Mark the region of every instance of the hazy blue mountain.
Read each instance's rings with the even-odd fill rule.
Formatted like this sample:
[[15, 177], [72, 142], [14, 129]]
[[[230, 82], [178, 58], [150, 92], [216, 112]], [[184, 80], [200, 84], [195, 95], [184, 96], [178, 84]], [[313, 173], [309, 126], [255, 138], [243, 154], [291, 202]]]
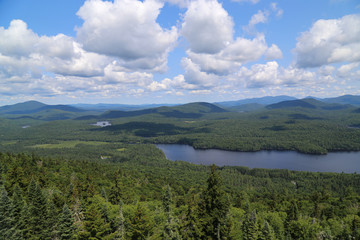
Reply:
[[0, 107], [0, 113], [3, 114], [14, 114], [14, 112], [32, 111], [39, 108], [47, 106], [46, 104], [36, 101], [26, 101], [28, 102], [19, 103], [11, 105], [7, 105], [2, 107]]
[[353, 107], [352, 105], [346, 104], [332, 103], [328, 103], [311, 98], [305, 98], [303, 99], [295, 100], [279, 102], [280, 103], [271, 104], [266, 106], [267, 109], [279, 109], [286, 108], [299, 107], [311, 109], [333, 110], [338, 110], [345, 109]]
[[356, 106], [360, 106], [360, 96], [354, 95], [343, 95], [345, 96], [341, 96], [332, 98], [325, 98], [321, 100], [321, 101], [329, 103], [349, 104]]
[[178, 104], [144, 104], [138, 105], [118, 104], [113, 104], [99, 103], [97, 104], [71, 104], [70, 106], [76, 107], [76, 108], [85, 110], [90, 111], [96, 111], [103, 112], [107, 111], [112, 110], [129, 111], [146, 109], [150, 108], [154, 108], [164, 106], [174, 106]]
[[0, 113], [5, 114], [18, 114], [16, 115], [23, 114], [31, 114], [52, 110], [60, 110], [60, 111], [76, 113], [80, 112], [84, 112], [86, 110], [79, 109], [71, 106], [65, 105], [48, 105], [38, 102], [26, 102], [24, 103], [16, 104], [8, 107], [3, 111], [2, 112], [0, 108]]
[[[305, 108], [316, 109], [316, 107], [314, 104], [307, 102], [309, 101], [301, 100], [292, 100], [288, 101], [283, 101], [278, 103], [272, 104], [266, 106], [267, 109], [280, 109], [285, 108], [300, 107]], [[314, 101], [316, 101], [315, 99]]]
[[247, 104], [243, 104], [231, 107], [229, 107], [229, 111], [230, 110], [238, 112], [247, 112], [259, 110], [264, 108], [265, 106], [266, 105], [255, 103], [249, 103]]
[[144, 109], [140, 110], [128, 111], [108, 111], [100, 115], [94, 115], [84, 116], [77, 118], [78, 120], [97, 119], [106, 119], [127, 117], [131, 117], [144, 115], [149, 114], [158, 114], [162, 115], [166, 117], [185, 118], [197, 118], [201, 117], [204, 113], [215, 113], [226, 112], [228, 111], [211, 103], [201, 102], [191, 103], [172, 107], [164, 106], [156, 108]]
[[266, 105], [272, 104], [284, 101], [294, 100], [298, 99], [297, 98], [284, 95], [280, 95], [282, 96], [269, 96], [258, 98], [252, 98], [239, 100], [235, 101], [231, 101], [217, 102], [216, 104], [226, 107], [232, 107], [241, 105], [246, 104], [255, 103], [259, 104]]

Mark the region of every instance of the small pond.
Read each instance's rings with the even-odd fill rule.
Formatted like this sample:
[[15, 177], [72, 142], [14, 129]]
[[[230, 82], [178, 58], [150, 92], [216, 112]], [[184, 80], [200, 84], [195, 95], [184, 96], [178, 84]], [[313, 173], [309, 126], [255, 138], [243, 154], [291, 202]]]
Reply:
[[111, 126], [111, 123], [108, 121], [98, 121], [98, 122], [94, 124], [90, 124], [92, 125], [102, 127]]

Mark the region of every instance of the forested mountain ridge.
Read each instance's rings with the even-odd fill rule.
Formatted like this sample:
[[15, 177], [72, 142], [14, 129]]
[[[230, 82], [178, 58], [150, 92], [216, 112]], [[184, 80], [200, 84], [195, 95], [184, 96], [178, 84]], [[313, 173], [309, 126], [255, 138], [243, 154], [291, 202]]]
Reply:
[[[282, 102], [262, 108], [261, 106], [255, 111], [228, 110], [209, 103], [193, 103], [170, 107], [163, 107], [132, 111], [110, 111], [96, 115], [88, 115], [90, 112], [70, 112], [54, 109], [26, 115], [0, 115], [4, 118], [0, 127], [2, 134], [0, 141], [0, 150], [7, 151], [28, 152], [41, 150], [42, 144], [69, 145], [64, 142], [87, 142], [94, 141], [106, 143], [111, 142], [138, 143], [170, 143], [187, 144], [199, 149], [207, 149], [212, 148], [236, 151], [289, 150], [313, 154], [325, 154], [330, 151], [360, 151], [360, 121], [358, 108], [351, 105], [328, 104], [312, 99], [302, 99]], [[109, 121], [109, 126], [102, 128], [96, 126], [97, 121]]]
[[147, 109], [140, 110], [126, 111], [109, 111], [99, 115], [95, 115], [83, 116], [76, 119], [78, 120], [101, 119], [109, 119], [118, 118], [133, 117], [145, 115], [150, 114], [157, 114], [161, 115], [165, 117], [184, 118], [199, 118], [207, 113], [216, 113], [229, 112], [222, 108], [212, 104], [203, 102], [197, 103], [191, 103], [177, 106], [169, 107], [164, 106], [164, 107], [151, 108]]
[[231, 101], [217, 102], [215, 103], [221, 105], [219, 106], [231, 107], [238, 106], [246, 104], [255, 104], [253, 103], [264, 105], [268, 105], [284, 101], [295, 100], [297, 98], [284, 95], [282, 96], [269, 96], [258, 98], [240, 99], [242, 100]]
[[0, 117], [10, 119], [32, 119], [42, 121], [49, 121], [69, 119], [75, 118], [85, 114], [87, 115], [94, 112], [90, 112], [67, 105], [47, 105], [40, 102], [34, 101], [30, 101], [22, 103], [0, 107]]
[[343, 95], [345, 96], [341, 96], [332, 98], [325, 98], [321, 100], [324, 102], [331, 103], [346, 104], [350, 104], [356, 106], [360, 106], [360, 96], [352, 95]]
[[38, 109], [47, 105], [37, 101], [26, 101], [28, 102], [19, 103], [11, 105], [8, 105], [0, 107], [0, 113], [3, 114], [14, 112], [30, 111]]
[[[217, 102], [218, 105], [226, 107], [233, 107], [251, 103], [254, 103], [264, 105], [269, 105], [279, 103], [284, 101], [301, 100], [294, 97], [284, 95], [282, 96], [269, 96], [258, 98], [243, 99], [241, 100], [233, 101]], [[355, 106], [360, 106], [360, 96], [356, 95], [344, 95], [342, 96], [330, 98], [326, 98], [306, 97], [308, 98], [312, 98], [325, 103], [345, 104], [349, 104]]]
[[327, 103], [311, 98], [307, 98], [303, 99], [297, 100], [284, 101], [266, 106], [267, 109], [273, 109], [290, 108], [299, 107], [311, 109], [332, 110], [338, 110], [350, 108], [354, 108], [355, 107], [349, 104], [328, 103]]

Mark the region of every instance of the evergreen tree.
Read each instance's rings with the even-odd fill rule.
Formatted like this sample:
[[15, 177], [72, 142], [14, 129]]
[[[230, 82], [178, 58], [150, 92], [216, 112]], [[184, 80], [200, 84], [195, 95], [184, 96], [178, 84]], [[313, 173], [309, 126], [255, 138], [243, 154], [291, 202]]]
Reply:
[[18, 223], [18, 228], [20, 231], [20, 235], [23, 237], [20, 239], [26, 239], [26, 236], [29, 236], [28, 231], [29, 233], [29, 212], [28, 205], [24, 200], [24, 204], [21, 213], [21, 217]]
[[47, 201], [47, 214], [48, 214], [46, 218], [46, 230], [45, 230], [47, 238], [52, 239], [56, 239], [58, 235], [58, 218], [59, 214], [58, 213], [55, 205], [53, 201], [52, 200], [48, 200], [50, 201]]
[[63, 207], [62, 213], [60, 214], [59, 219], [59, 238], [62, 239], [70, 239], [73, 237], [74, 231], [74, 220], [71, 211], [66, 204]]
[[242, 226], [243, 234], [243, 239], [246, 240], [253, 240], [258, 239], [259, 233], [258, 225], [257, 223], [255, 211], [254, 210], [250, 213], [252, 214], [247, 214]]
[[111, 187], [109, 194], [109, 201], [113, 204], [118, 204], [120, 203], [122, 199], [121, 188], [121, 183], [119, 179], [121, 176], [121, 171], [119, 170], [118, 169], [115, 173], [114, 178], [114, 182], [115, 182], [114, 186]]
[[137, 207], [134, 218], [131, 221], [131, 228], [132, 232], [131, 239], [136, 240], [142, 240], [147, 239], [148, 236], [151, 232], [152, 228], [151, 223], [145, 210], [141, 205], [142, 204], [138, 204]]
[[181, 239], [180, 238], [178, 227], [178, 223], [174, 217], [173, 216], [173, 212], [171, 207], [172, 201], [172, 196], [171, 189], [169, 185], [167, 185], [165, 189], [165, 193], [164, 193], [162, 201], [164, 210], [166, 217], [166, 221], [162, 234], [162, 239], [171, 240]]
[[125, 224], [125, 220], [122, 208], [122, 206], [121, 204], [119, 214], [116, 219], [115, 222], [116, 229], [114, 235], [114, 239], [121, 240], [125, 239], [125, 229], [126, 231]]
[[11, 199], [10, 199], [6, 190], [2, 187], [1, 189], [0, 196], [0, 239], [11, 239], [12, 236], [14, 232], [13, 211]]
[[14, 212], [13, 210], [14, 216], [13, 216], [15, 220], [15, 221], [19, 221], [21, 217], [21, 213], [24, 205], [24, 202], [21, 190], [19, 186], [17, 185], [15, 185], [13, 193], [13, 198], [12, 196], [13, 202]]
[[229, 211], [229, 203], [225, 193], [221, 188], [222, 185], [220, 177], [216, 171], [216, 166], [212, 164], [210, 176], [207, 181], [207, 189], [203, 192], [202, 199], [200, 206], [200, 215], [202, 223], [202, 227], [206, 237], [209, 237], [213, 239], [226, 239], [229, 237], [231, 225], [229, 219], [228, 215]]
[[201, 226], [197, 212], [196, 206], [192, 203], [189, 203], [185, 218], [180, 227], [181, 228], [181, 232], [183, 239], [188, 239], [193, 240], [202, 239], [203, 235], [204, 235], [202, 231]]
[[19, 239], [21, 238], [23, 231], [25, 227], [22, 223], [23, 223], [23, 214], [24, 204], [25, 204], [23, 199], [20, 187], [17, 185], [15, 185], [13, 193], [12, 201], [13, 207], [13, 217], [15, 228], [15, 233], [17, 237], [15, 238]]
[[93, 203], [88, 206], [88, 207], [85, 213], [85, 219], [84, 223], [85, 227], [85, 231], [79, 233], [83, 239], [101, 239], [105, 237], [110, 231], [110, 224], [105, 222], [102, 216], [98, 206], [94, 203]]
[[48, 213], [47, 212], [47, 201], [41, 190], [40, 186], [33, 180], [30, 184], [28, 188], [28, 224], [27, 229], [28, 227], [27, 236], [25, 237], [37, 236], [40, 238], [46, 238], [47, 222]]
[[290, 205], [286, 212], [287, 214], [284, 225], [287, 230], [288, 232], [289, 230], [289, 226], [292, 221], [297, 221], [298, 219], [298, 209], [297, 204], [294, 199], [290, 203]]
[[171, 189], [169, 185], [168, 185], [165, 187], [165, 191], [162, 198], [162, 202], [165, 214], [166, 213], [170, 213], [171, 211], [172, 198], [172, 194]]
[[274, 231], [270, 225], [267, 221], [265, 221], [264, 226], [262, 229], [259, 239], [260, 240], [275, 240], [276, 238]]
[[107, 202], [108, 200], [108, 198], [105, 190], [103, 186], [101, 189], [101, 195]]
[[120, 205], [120, 209], [119, 214], [116, 220], [116, 224], [117, 228], [116, 229], [114, 238], [120, 240], [126, 239], [125, 238], [125, 219], [123, 215], [122, 205], [121, 207]]

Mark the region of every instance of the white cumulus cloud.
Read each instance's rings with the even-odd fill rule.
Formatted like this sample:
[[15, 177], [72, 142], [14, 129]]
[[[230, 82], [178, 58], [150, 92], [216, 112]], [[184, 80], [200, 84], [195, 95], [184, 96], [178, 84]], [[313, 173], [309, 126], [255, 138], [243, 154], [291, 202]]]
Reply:
[[[185, 69], [185, 80], [192, 82], [196, 82], [196, 84], [204, 83], [209, 87], [209, 82], [213, 82], [220, 79], [219, 76], [226, 76], [237, 71], [242, 64], [258, 60], [265, 55], [267, 60], [278, 59], [282, 57], [282, 53], [278, 46], [274, 44], [269, 48], [267, 44], [263, 33], [255, 33], [253, 38], [238, 37], [234, 39], [234, 24], [232, 19], [220, 3], [215, 0], [200, 0], [191, 2], [187, 11], [183, 19], [182, 28], [180, 32], [189, 44], [189, 48], [186, 52], [187, 56], [182, 62]], [[260, 11], [250, 19], [248, 28], [253, 29], [256, 24], [267, 21], [267, 18], [270, 13], [266, 10]], [[200, 80], [207, 77], [211, 81]]]
[[156, 21], [156, 20], [164, 3], [154, 0], [137, 1], [139, 0], [116, 0], [112, 2], [96, 0], [86, 1], [76, 14], [84, 20], [83, 25], [77, 29], [77, 39], [82, 43], [85, 50], [106, 55], [114, 56], [126, 61], [129, 68], [152, 69], [159, 65], [166, 66], [167, 56], [170, 51], [175, 46], [178, 36], [177, 28], [173, 27], [170, 29], [163, 29]]
[[272, 46], [267, 49], [265, 56], [266, 60], [281, 59], [283, 57], [282, 52], [278, 46], [274, 44], [272, 44]]
[[284, 68], [280, 67], [276, 61], [271, 61], [264, 64], [253, 64], [250, 68], [242, 67], [237, 75], [238, 79], [245, 81], [248, 88], [261, 88], [270, 86], [283, 85], [296, 85], [315, 82], [316, 78], [316, 74], [312, 72], [297, 68], [292, 67]]
[[210, 73], [205, 72], [201, 70], [199, 65], [193, 62], [191, 59], [187, 58], [183, 58], [182, 61], [182, 65], [185, 70], [184, 76], [186, 81], [187, 82], [191, 84], [196, 85], [199, 87], [204, 88], [210, 88], [216, 86], [218, 82], [219, 78], [217, 75]]
[[344, 62], [360, 62], [360, 15], [353, 14], [355, 15], [347, 15], [339, 19], [319, 20], [314, 23], [310, 30], [302, 33], [297, 42], [295, 52], [297, 55], [297, 65], [301, 67], [317, 67], [331, 63]]
[[27, 24], [21, 20], [12, 20], [8, 29], [0, 27], [0, 53], [4, 55], [13, 56], [26, 56], [30, 54], [33, 50], [38, 40], [38, 36], [34, 32], [27, 28]]
[[181, 32], [189, 44], [191, 51], [198, 53], [207, 53], [212, 54], [217, 53], [223, 49], [233, 38], [233, 26], [234, 24], [231, 18], [221, 4], [215, 0], [200, 0], [196, 1], [192, 1], [189, 6], [185, 14]]

